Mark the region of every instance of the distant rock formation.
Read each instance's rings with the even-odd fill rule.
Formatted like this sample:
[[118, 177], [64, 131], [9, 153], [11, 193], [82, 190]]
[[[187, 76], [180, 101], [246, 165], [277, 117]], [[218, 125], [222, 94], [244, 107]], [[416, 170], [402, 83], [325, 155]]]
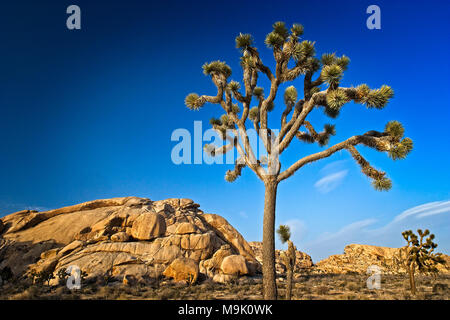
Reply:
[[9, 265], [16, 277], [25, 276], [32, 271], [39, 272], [43, 271], [56, 273], [61, 269], [74, 265], [87, 273], [87, 280], [110, 275], [120, 281], [128, 282], [131, 277], [139, 281], [147, 281], [164, 275], [179, 280], [191, 281], [201, 275], [224, 283], [232, 277], [233, 269], [229, 262], [225, 263], [225, 258], [229, 256], [240, 264], [235, 270], [238, 275], [252, 275], [261, 271], [261, 265], [256, 259], [252, 249], [239, 232], [222, 217], [217, 215], [204, 213], [199, 209], [199, 205], [188, 199], [170, 199], [158, 201], [135, 197], [126, 197], [92, 201], [76, 205], [43, 212], [25, 210], [0, 218], [0, 269]]
[[[346, 273], [366, 273], [369, 266], [376, 265], [380, 267], [383, 273], [389, 273], [404, 272], [404, 270], [395, 263], [395, 258], [398, 254], [399, 249], [397, 248], [382, 247], [378, 246], [354, 244], [349, 244], [344, 249], [344, 253], [339, 255], [333, 255], [317, 263], [314, 271], [321, 273], [343, 274]], [[438, 265], [439, 272], [450, 273], [450, 257], [446, 255], [442, 255], [447, 262], [446, 265]]]
[[[311, 271], [314, 265], [311, 257], [307, 254], [300, 251], [296, 251], [296, 263], [294, 269], [294, 275], [303, 273], [306, 271]], [[282, 262], [280, 256], [281, 250], [275, 250], [275, 256], [276, 270], [277, 274], [285, 274], [286, 270], [285, 266]], [[262, 242], [248, 242], [252, 248], [254, 253], [257, 260], [262, 264]]]

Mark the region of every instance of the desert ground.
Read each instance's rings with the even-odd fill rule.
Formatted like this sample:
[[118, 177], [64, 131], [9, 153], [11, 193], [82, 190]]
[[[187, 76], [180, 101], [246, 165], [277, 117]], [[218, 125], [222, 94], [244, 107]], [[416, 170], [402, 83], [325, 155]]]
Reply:
[[[225, 284], [221, 284], [206, 280], [193, 285], [189, 285], [166, 280], [147, 285], [140, 284], [132, 285], [127, 285], [120, 282], [112, 282], [107, 284], [98, 282], [86, 284], [79, 290], [70, 290], [62, 283], [56, 286], [38, 285], [31, 285], [26, 281], [18, 281], [5, 284], [0, 292], [0, 300], [45, 299], [49, 300], [54, 299], [137, 300], [252, 300], [262, 299], [261, 290], [261, 278], [257, 277], [250, 278], [240, 278]], [[377, 290], [368, 290], [366, 284], [367, 276], [358, 274], [342, 274], [338, 275], [324, 274], [305, 274], [294, 280], [292, 296], [294, 300], [449, 300], [450, 294], [450, 275], [440, 275], [435, 278], [430, 276], [417, 276], [417, 292], [414, 297], [409, 290], [409, 282], [406, 276], [398, 275], [381, 275], [381, 288]], [[284, 278], [278, 278], [279, 299], [284, 299], [285, 287]]]

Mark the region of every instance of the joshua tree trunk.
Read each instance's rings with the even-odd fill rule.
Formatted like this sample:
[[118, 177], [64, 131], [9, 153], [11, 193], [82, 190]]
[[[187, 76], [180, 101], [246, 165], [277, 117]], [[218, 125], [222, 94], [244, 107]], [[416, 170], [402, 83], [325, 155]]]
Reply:
[[291, 300], [292, 285], [293, 271], [291, 266], [289, 266], [287, 270], [287, 279], [286, 292], [286, 300]]
[[265, 199], [263, 225], [263, 295], [265, 300], [277, 300], [277, 291], [275, 273], [275, 213], [276, 201], [277, 183], [273, 178], [265, 182]]
[[412, 294], [414, 295], [416, 294], [416, 290], [414, 274], [414, 263], [410, 263], [408, 272], [409, 270], [410, 285]]

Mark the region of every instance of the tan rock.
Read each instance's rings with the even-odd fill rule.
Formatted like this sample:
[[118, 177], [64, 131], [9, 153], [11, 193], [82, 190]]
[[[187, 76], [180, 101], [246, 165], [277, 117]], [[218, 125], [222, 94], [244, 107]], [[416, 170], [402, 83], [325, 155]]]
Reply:
[[111, 241], [118, 242], [127, 242], [129, 239], [129, 235], [125, 232], [119, 232], [114, 234], [110, 237]]
[[177, 258], [165, 269], [163, 273], [166, 277], [173, 278], [177, 282], [181, 281], [185, 281], [189, 283], [195, 283], [198, 277], [199, 270], [197, 262], [191, 259], [187, 258]]
[[59, 251], [59, 255], [61, 255], [62, 256], [67, 254], [78, 248], [81, 248], [84, 244], [84, 242], [79, 240], [75, 240], [63, 248]]
[[258, 262], [255, 258], [254, 253], [251, 247], [239, 232], [233, 227], [229, 224], [227, 220], [220, 216], [215, 214], [202, 214], [201, 217], [208, 224], [214, 228], [217, 233], [237, 250], [239, 254], [245, 257], [249, 261]]
[[249, 273], [248, 270], [246, 263], [246, 259], [243, 256], [239, 255], [231, 255], [226, 257], [225, 257], [222, 262], [220, 269], [224, 274], [233, 275], [245, 275]]
[[[294, 269], [294, 273], [299, 274], [307, 270], [311, 270], [313, 267], [313, 261], [309, 255], [303, 252], [296, 250], [296, 261]], [[281, 258], [281, 250], [275, 250], [275, 262], [276, 272], [279, 274], [285, 274], [286, 270], [285, 266]], [[254, 253], [257, 260], [262, 264], [262, 242], [248, 242], [252, 248]], [[260, 271], [260, 266], [256, 265], [250, 265], [248, 262], [249, 271], [252, 273]]]
[[197, 229], [197, 228], [194, 224], [187, 222], [183, 222], [178, 225], [175, 231], [175, 234], [179, 234], [179, 235], [183, 234], [187, 234], [196, 233]]
[[145, 212], [138, 217], [134, 222], [131, 230], [131, 234], [135, 239], [142, 240], [151, 240], [160, 236], [164, 235], [166, 231], [166, 224], [163, 216], [157, 213], [153, 212]]

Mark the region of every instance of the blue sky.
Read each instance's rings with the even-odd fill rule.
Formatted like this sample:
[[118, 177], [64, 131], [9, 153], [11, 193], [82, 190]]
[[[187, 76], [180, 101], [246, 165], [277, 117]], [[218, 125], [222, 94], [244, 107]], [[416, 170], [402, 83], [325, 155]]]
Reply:
[[[181, 127], [193, 131], [194, 121], [204, 121], [204, 128], [211, 116], [221, 116], [217, 106], [208, 105], [198, 112], [189, 111], [184, 105], [184, 97], [191, 92], [214, 94], [214, 88], [210, 80], [202, 74], [201, 64], [218, 59], [226, 61], [233, 69], [232, 79], [240, 80], [239, 52], [234, 46], [234, 38], [240, 32], [251, 33], [264, 61], [273, 68], [273, 57], [263, 42], [274, 21], [299, 22], [305, 26], [304, 39], [315, 41], [318, 54], [333, 52], [350, 56], [351, 62], [342, 83], [345, 87], [365, 83], [374, 88], [388, 83], [395, 91], [395, 97], [384, 110], [367, 110], [362, 105], [346, 105], [337, 120], [327, 119], [319, 109], [309, 118], [318, 127], [327, 121], [336, 124], [337, 134], [329, 143], [336, 143], [350, 136], [372, 130], [382, 130], [388, 120], [399, 120], [405, 125], [407, 135], [414, 140], [415, 148], [406, 160], [393, 162], [385, 155], [363, 147], [358, 149], [376, 167], [386, 171], [394, 183], [391, 192], [376, 192], [347, 153], [339, 153], [330, 158], [307, 166], [279, 186], [276, 224], [289, 223], [293, 229], [293, 237], [298, 248], [312, 255], [314, 261], [341, 252], [346, 244], [355, 243], [395, 246], [404, 244], [399, 232], [409, 228], [428, 227], [434, 232], [441, 251], [450, 253], [450, 174], [448, 168], [450, 158], [448, 124], [450, 119], [449, 66], [450, 5], [448, 1], [268, 1], [263, 2], [245, 1], [16, 1], [2, 4], [0, 80], [0, 216], [26, 208], [55, 208], [95, 199], [134, 195], [156, 200], [172, 197], [193, 198], [204, 211], [222, 214], [250, 241], [262, 239], [263, 185], [250, 170], [244, 170], [242, 177], [232, 184], [225, 182], [224, 173], [231, 165], [174, 165], [170, 156], [175, 143], [170, 140], [173, 130]], [[292, 146], [283, 156], [282, 161], [286, 166], [303, 155], [317, 151], [318, 147], [293, 142]], [[66, 7], [72, 4], [80, 5], [82, 15], [82, 30], [70, 31], [66, 28]], [[381, 30], [366, 29], [366, 7], [376, 3], [381, 9]], [[282, 102], [281, 93], [276, 101], [277, 109], [270, 116], [270, 123], [277, 126]]]

